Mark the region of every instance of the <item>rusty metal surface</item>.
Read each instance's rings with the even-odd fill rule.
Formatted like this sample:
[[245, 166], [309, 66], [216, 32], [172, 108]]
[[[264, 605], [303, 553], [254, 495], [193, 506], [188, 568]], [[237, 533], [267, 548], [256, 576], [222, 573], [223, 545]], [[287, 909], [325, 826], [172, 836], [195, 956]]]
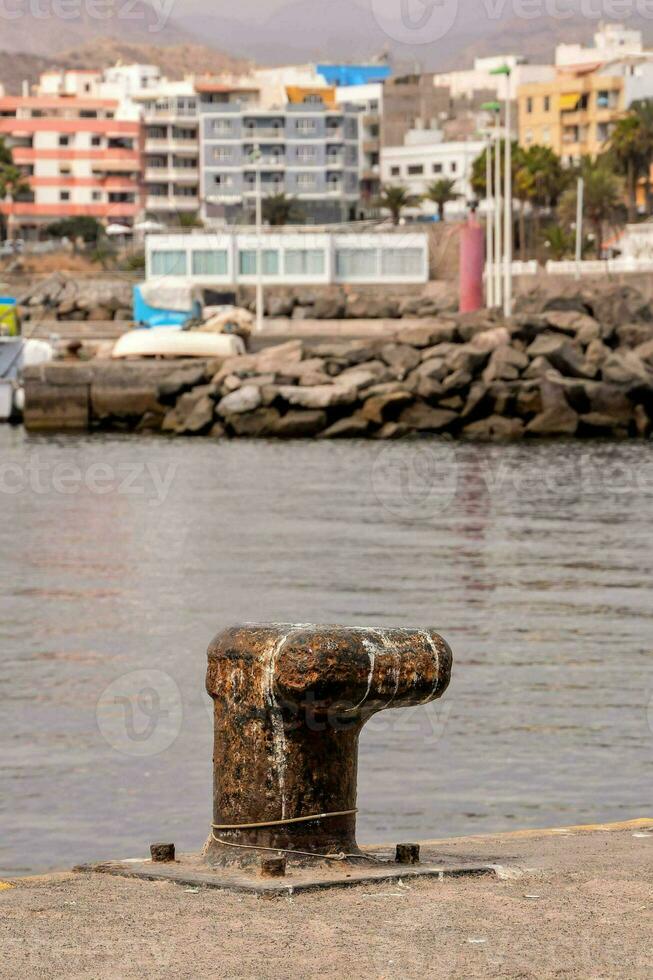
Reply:
[[214, 701], [214, 820], [215, 828], [206, 850], [206, 860], [213, 865], [258, 866], [263, 848], [305, 852], [287, 855], [290, 864], [320, 860], [321, 855], [345, 854], [349, 862], [359, 864], [370, 860], [357, 847], [355, 813], [346, 812], [340, 817], [317, 817], [306, 822], [235, 829], [221, 829], [246, 824], [268, 824], [313, 815], [355, 810], [356, 804], [358, 734], [369, 717], [383, 710], [428, 703], [444, 694], [450, 680], [452, 655], [447, 643], [433, 630], [381, 629], [274, 624], [241, 626], [226, 630], [213, 641], [208, 652], [207, 690]]

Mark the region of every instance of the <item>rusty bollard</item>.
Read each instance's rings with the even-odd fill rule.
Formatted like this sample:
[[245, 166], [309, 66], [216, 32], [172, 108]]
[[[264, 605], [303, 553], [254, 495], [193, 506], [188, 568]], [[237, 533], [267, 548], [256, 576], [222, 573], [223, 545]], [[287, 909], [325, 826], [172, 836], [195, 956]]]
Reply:
[[446, 642], [433, 630], [385, 629], [314, 626], [246, 625], [225, 630], [212, 642], [208, 654], [207, 691], [214, 701], [214, 773], [213, 828], [204, 856], [214, 866], [258, 867], [266, 852], [285, 852], [290, 864], [312, 864], [326, 859], [359, 865], [366, 860], [356, 843], [356, 792], [358, 741], [361, 728], [371, 716], [386, 709], [425, 704], [443, 695], [450, 680], [452, 654]]

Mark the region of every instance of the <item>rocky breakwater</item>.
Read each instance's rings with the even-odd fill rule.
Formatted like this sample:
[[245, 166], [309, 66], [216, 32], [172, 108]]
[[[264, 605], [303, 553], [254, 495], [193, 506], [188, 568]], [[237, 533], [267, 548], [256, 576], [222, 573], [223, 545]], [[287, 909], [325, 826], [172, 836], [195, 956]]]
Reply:
[[622, 324], [598, 321], [586, 313], [571, 309], [551, 309], [544, 313], [524, 314], [506, 323], [486, 313], [443, 318], [400, 331], [393, 340], [314, 343], [295, 341], [225, 361], [214, 374], [204, 373], [200, 384], [189, 386], [185, 368], [168, 377], [159, 390], [159, 402], [168, 408], [161, 417], [161, 432], [177, 435], [211, 435], [215, 437], [298, 437], [391, 439], [433, 433], [478, 440], [503, 440], [527, 437], [648, 437], [653, 423], [653, 327], [643, 309], [639, 321]]

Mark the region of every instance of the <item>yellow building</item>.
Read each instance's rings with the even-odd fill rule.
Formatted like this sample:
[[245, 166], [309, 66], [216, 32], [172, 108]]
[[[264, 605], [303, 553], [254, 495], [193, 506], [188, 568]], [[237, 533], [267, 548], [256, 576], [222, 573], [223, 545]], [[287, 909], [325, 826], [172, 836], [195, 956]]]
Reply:
[[567, 164], [574, 164], [584, 155], [594, 156], [606, 150], [616, 122], [624, 113], [624, 78], [598, 72], [599, 65], [592, 65], [574, 70], [570, 69], [560, 73], [552, 81], [526, 84], [519, 87], [517, 95], [520, 145], [525, 148], [534, 145], [548, 146]]

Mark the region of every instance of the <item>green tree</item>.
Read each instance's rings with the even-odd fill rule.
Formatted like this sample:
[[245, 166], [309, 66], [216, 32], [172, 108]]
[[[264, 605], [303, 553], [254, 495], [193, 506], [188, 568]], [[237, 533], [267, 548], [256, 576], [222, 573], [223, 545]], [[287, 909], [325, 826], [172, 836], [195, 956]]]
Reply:
[[637, 117], [640, 123], [640, 141], [645, 172], [643, 179], [645, 189], [646, 211], [649, 215], [653, 209], [653, 204], [651, 190], [651, 169], [653, 165], [653, 99], [644, 99], [634, 101], [631, 106], [631, 110]]
[[295, 199], [286, 195], [284, 192], [268, 195], [263, 201], [262, 205], [263, 211], [263, 218], [272, 226], [283, 226], [289, 223], [298, 222], [303, 218], [303, 212]]
[[553, 224], [545, 228], [543, 235], [544, 244], [551, 258], [557, 261], [561, 261], [573, 253], [574, 249], [574, 236], [568, 231], [558, 224]]
[[456, 183], [455, 179], [443, 178], [432, 183], [428, 186], [424, 196], [424, 199], [436, 204], [440, 221], [444, 221], [446, 204], [457, 199], [461, 196], [455, 189]]
[[645, 143], [645, 137], [642, 123], [639, 117], [633, 112], [616, 122], [611, 139], [608, 154], [618, 172], [625, 176], [628, 207], [628, 219], [631, 223], [637, 221], [637, 191], [640, 178], [644, 177], [650, 168], [650, 160]]
[[[0, 136], [0, 201], [4, 201], [8, 197], [14, 200], [29, 191], [29, 185], [21, 171], [14, 165], [11, 151]], [[6, 223], [4, 219], [4, 215], [0, 215], [0, 230], [2, 239], [6, 237]]]
[[421, 200], [419, 196], [411, 194], [406, 187], [399, 185], [384, 185], [376, 202], [377, 206], [390, 212], [394, 225], [398, 225], [402, 214], [405, 209], [417, 206]]
[[[609, 161], [605, 156], [595, 160], [586, 157], [582, 161], [577, 175], [584, 177], [584, 213], [594, 232], [597, 258], [601, 256], [605, 224], [616, 226], [623, 222], [623, 180], [611, 170]], [[558, 208], [559, 217], [568, 227], [576, 221], [577, 205], [577, 181], [561, 196]]]
[[49, 236], [57, 238], [67, 237], [74, 243], [81, 238], [85, 244], [97, 243], [105, 233], [102, 225], [96, 218], [89, 216], [78, 216], [60, 220], [47, 225], [46, 232]]

